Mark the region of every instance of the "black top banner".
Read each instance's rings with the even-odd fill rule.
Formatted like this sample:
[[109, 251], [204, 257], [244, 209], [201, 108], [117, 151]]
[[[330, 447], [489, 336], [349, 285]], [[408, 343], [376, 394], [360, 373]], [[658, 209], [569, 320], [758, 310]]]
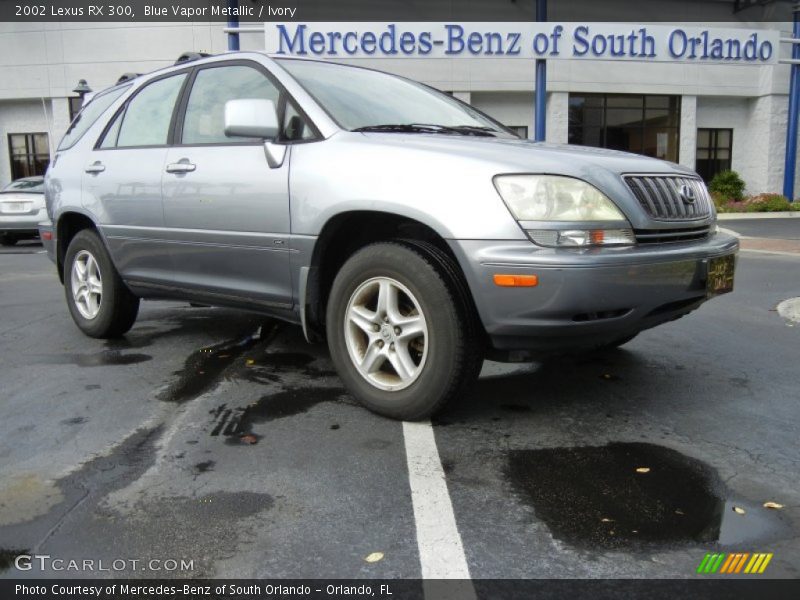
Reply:
[[273, 21], [319, 22], [366, 21], [395, 21], [528, 22], [537, 20], [537, 3], [544, 5], [547, 20], [569, 22], [787, 22], [792, 20], [793, 1], [787, 0], [449, 0], [146, 0], [0, 0], [0, 21], [150, 22], [225, 22], [236, 18], [240, 24]]

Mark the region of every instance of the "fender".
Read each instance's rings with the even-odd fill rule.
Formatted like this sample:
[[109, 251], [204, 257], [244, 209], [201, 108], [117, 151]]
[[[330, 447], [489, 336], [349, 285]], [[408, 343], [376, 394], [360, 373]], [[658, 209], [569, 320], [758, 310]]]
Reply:
[[66, 249], [60, 242], [64, 218], [70, 215], [78, 215], [89, 221], [97, 232], [106, 251], [111, 255], [107, 238], [102, 228], [98, 223], [94, 215], [82, 207], [76, 206], [67, 206], [56, 212], [53, 217], [53, 245], [55, 252], [55, 256], [59, 277], [62, 285], [64, 281], [63, 265]]

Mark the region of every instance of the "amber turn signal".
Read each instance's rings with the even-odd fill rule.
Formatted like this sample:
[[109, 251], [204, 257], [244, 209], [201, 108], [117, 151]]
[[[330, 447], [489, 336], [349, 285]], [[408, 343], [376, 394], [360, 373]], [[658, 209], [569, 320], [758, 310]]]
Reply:
[[538, 285], [538, 275], [522, 275], [500, 274], [495, 274], [493, 278], [496, 285], [502, 287], [533, 287]]

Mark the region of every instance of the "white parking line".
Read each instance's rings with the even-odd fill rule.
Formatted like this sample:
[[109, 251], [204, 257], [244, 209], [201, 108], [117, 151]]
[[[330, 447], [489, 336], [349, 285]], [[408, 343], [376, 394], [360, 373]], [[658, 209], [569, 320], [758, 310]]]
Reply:
[[[461, 599], [467, 600], [476, 598], [472, 584], [461, 538], [456, 525], [455, 517], [433, 431], [430, 422], [413, 423], [403, 422], [403, 428], [411, 492], [421, 566], [422, 578], [431, 580], [454, 579], [465, 580], [463, 586], [440, 586], [454, 593]], [[436, 597], [442, 597], [440, 588]]]

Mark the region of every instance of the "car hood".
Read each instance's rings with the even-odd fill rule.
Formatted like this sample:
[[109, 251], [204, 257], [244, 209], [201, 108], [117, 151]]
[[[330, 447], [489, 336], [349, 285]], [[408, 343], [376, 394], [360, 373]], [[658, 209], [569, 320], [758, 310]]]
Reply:
[[618, 175], [630, 173], [660, 173], [682, 175], [695, 175], [690, 169], [674, 163], [631, 153], [592, 147], [536, 142], [529, 140], [502, 138], [435, 134], [375, 133], [359, 133], [373, 143], [378, 142], [382, 145], [398, 146], [411, 150], [440, 153], [472, 159], [483, 160], [505, 166], [506, 171], [567, 174], [592, 179], [592, 173], [597, 174], [598, 170]]

